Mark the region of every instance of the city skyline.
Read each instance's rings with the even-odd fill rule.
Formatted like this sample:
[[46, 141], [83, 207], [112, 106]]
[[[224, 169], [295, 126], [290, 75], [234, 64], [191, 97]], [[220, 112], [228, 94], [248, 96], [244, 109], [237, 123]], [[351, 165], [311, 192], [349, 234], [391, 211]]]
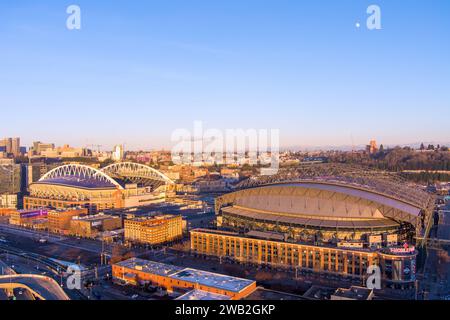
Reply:
[[[55, 143], [52, 141], [42, 141], [38, 139], [32, 139], [33, 142], [29, 144], [21, 142], [18, 150], [21, 148], [26, 148], [27, 152], [33, 149], [35, 144], [41, 144], [45, 146], [51, 146], [52, 149], [58, 149], [68, 147], [78, 149], [86, 149], [94, 151], [115, 153], [119, 152], [117, 148], [121, 148], [122, 152], [153, 152], [170, 151], [170, 147], [155, 148], [150, 146], [146, 148], [141, 148], [131, 149], [127, 148], [126, 144], [105, 145], [95, 144], [78, 144], [72, 145], [64, 142], [60, 144]], [[306, 152], [311, 151], [352, 151], [365, 150], [370, 143], [375, 142], [376, 146], [378, 146], [378, 140], [371, 140], [366, 144], [342, 145], [323, 145], [319, 146], [309, 145], [298, 145], [281, 147], [280, 151], [284, 152], [285, 151], [302, 151]], [[409, 147], [417, 150], [423, 146], [426, 148], [430, 146], [439, 147], [446, 147], [450, 146], [450, 141], [417, 141], [412, 143], [388, 144], [381, 142], [379, 144], [386, 148]], [[4, 142], [4, 141], [17, 139], [21, 141], [23, 140], [19, 137], [0, 138], [0, 148]], [[206, 137], [203, 141], [203, 148], [206, 148], [210, 142]]]
[[[96, 317], [87, 307], [130, 317], [139, 305], [171, 319], [255, 316], [286, 319], [295, 315], [299, 307], [311, 305], [318, 316], [316, 303], [331, 304], [332, 317], [341, 314], [364, 317], [354, 306], [372, 302], [393, 304], [402, 318], [418, 304], [396, 308], [396, 301], [450, 301], [450, 123], [450, 1], [446, 0], [320, 0], [227, 0], [91, 1], [20, 0], [0, 4], [0, 301], [84, 301], [80, 314]], [[341, 312], [332, 301], [360, 301]], [[100, 301], [115, 301], [114, 307], [94, 306]], [[12, 302], [6, 302], [17, 316], [22, 310]]]
[[[126, 144], [104, 145], [75, 143], [74, 145], [65, 143], [60, 145], [52, 142], [33, 140], [32, 144], [21, 144], [22, 149], [24, 146], [28, 151], [33, 147], [33, 143], [39, 142], [45, 144], [53, 144], [55, 149], [62, 148], [66, 146], [77, 149], [87, 149], [95, 151], [115, 153], [118, 146], [123, 147], [123, 152], [153, 152], [170, 151], [170, 147], [154, 148], [150, 146], [146, 148], [140, 148], [132, 149], [126, 148]], [[320, 146], [308, 145], [288, 146], [279, 148], [281, 152], [287, 151], [296, 152], [298, 151], [303, 152], [336, 151], [360, 151], [366, 149], [370, 140], [367, 144], [349, 145], [324, 145]], [[446, 147], [450, 146], [450, 141], [445, 142], [441, 141], [423, 141], [419, 142], [394, 144], [386, 144], [382, 142], [379, 144], [386, 148], [409, 147], [415, 149], [419, 149], [423, 144], [426, 148], [430, 145], [437, 147]], [[207, 141], [205, 139], [205, 145], [207, 145]]]
[[368, 1], [335, 3], [330, 0], [320, 4], [285, 1], [283, 5], [269, 2], [262, 8], [255, 2], [204, 3], [194, 8], [184, 2], [132, 4], [121, 1], [113, 3], [80, 1], [82, 29], [71, 31], [66, 28], [66, 3], [22, 1], [14, 4], [0, 4], [0, 34], [5, 49], [0, 51], [0, 102], [3, 120], [0, 130], [0, 136], [20, 136], [25, 146], [36, 140], [79, 146], [99, 144], [112, 148], [116, 144], [126, 144], [128, 150], [171, 148], [170, 133], [179, 128], [191, 129], [195, 120], [202, 120], [208, 128], [280, 129], [280, 144], [284, 149], [296, 146], [360, 146], [374, 139], [386, 145], [401, 145], [424, 142], [447, 142], [450, 134], [445, 115], [449, 107], [450, 95], [447, 89], [450, 85], [450, 46], [446, 40], [449, 35], [448, 2], [439, 1], [429, 8], [424, 0], [410, 6], [407, 1], [377, 1], [382, 13], [382, 30], [365, 29]]

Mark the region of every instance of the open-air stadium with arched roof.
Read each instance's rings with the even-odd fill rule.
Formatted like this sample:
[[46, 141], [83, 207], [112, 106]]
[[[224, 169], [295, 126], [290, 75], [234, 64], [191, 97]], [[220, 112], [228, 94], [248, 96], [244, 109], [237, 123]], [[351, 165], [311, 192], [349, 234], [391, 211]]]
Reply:
[[78, 164], [63, 165], [52, 170], [43, 176], [36, 182], [30, 185], [30, 195], [24, 198], [24, 208], [31, 209], [45, 207], [50, 207], [58, 209], [72, 207], [86, 207], [93, 213], [107, 209], [139, 206], [152, 203], [164, 201], [167, 189], [174, 183], [166, 175], [148, 166], [127, 162], [113, 164], [102, 169], [97, 169], [89, 166]]

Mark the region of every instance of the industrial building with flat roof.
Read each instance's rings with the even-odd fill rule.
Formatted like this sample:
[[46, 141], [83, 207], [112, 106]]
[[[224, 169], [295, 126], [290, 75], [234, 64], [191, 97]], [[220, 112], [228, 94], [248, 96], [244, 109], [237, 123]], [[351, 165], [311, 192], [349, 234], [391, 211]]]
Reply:
[[192, 290], [176, 299], [176, 300], [187, 301], [205, 301], [224, 300], [230, 300], [230, 297], [224, 295], [216, 294], [200, 290]]
[[365, 287], [364, 287], [353, 286], [348, 289], [341, 288], [337, 289], [335, 293], [331, 296], [331, 300], [372, 300], [374, 296], [374, 294], [373, 289], [369, 289]]
[[164, 288], [169, 292], [184, 292], [192, 290], [199, 290], [206, 293], [225, 296], [232, 300], [239, 300], [251, 294], [256, 288], [256, 283], [255, 281], [189, 268], [183, 268], [145, 260], [133, 258], [128, 260], [117, 263], [113, 265], [113, 276], [115, 279], [136, 285], [150, 284]]

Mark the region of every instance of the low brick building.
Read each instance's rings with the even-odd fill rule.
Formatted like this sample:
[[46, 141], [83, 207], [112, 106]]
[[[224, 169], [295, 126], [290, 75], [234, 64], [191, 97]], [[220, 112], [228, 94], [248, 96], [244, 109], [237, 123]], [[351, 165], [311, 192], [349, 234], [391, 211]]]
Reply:
[[152, 284], [151, 285], [165, 288], [169, 292], [176, 292], [185, 293], [191, 290], [199, 290], [208, 293], [224, 296], [224, 299], [239, 300], [246, 297], [256, 290], [257, 286], [255, 281], [219, 274], [188, 268], [184, 268], [136, 258], [134, 258], [117, 263], [112, 266], [114, 280], [136, 285]]
[[109, 215], [99, 214], [98, 215], [94, 215], [82, 217], [75, 217], [71, 220], [70, 225], [70, 235], [86, 238], [95, 238], [100, 235], [100, 233], [107, 231], [117, 230], [122, 228], [122, 218]]

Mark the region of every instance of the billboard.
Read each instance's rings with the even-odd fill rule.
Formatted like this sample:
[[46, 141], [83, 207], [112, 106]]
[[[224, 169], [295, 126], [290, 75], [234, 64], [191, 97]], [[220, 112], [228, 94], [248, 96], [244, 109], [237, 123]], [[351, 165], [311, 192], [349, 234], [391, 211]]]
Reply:
[[48, 210], [40, 209], [38, 210], [34, 210], [20, 211], [20, 217], [24, 219], [31, 218], [46, 217], [48, 214]]

